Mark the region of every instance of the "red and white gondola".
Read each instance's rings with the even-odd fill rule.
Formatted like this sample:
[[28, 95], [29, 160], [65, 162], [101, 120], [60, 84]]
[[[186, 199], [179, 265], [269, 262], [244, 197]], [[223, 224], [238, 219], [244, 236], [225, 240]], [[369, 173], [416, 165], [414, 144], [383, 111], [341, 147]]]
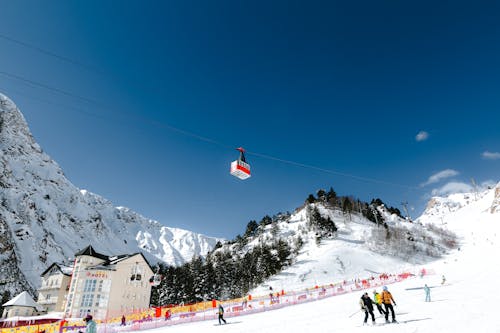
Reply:
[[230, 174], [238, 178], [243, 180], [248, 178], [251, 176], [250, 167], [250, 166], [246, 161], [244, 154], [245, 150], [240, 147], [235, 149], [240, 152], [240, 154], [239, 158], [231, 163], [230, 172]]

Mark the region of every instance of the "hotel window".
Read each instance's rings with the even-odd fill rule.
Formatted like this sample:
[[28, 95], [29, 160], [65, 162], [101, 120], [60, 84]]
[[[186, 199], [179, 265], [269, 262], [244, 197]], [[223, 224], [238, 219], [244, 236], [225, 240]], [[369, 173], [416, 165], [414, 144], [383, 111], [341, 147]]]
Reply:
[[90, 309], [80, 309], [79, 313], [79, 317], [82, 317], [83, 318], [90, 314]]
[[84, 294], [82, 298], [82, 300], [80, 304], [80, 307], [91, 307], [93, 302], [93, 294]]
[[93, 279], [91, 280], [86, 280], [85, 283], [83, 292], [95, 292], [96, 288], [96, 286], [97, 280]]

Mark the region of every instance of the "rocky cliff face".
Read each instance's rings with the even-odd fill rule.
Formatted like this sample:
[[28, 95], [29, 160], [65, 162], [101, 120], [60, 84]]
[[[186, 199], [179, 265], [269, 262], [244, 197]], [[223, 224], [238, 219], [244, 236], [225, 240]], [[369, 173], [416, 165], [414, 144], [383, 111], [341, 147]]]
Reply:
[[495, 213], [500, 213], [500, 183], [498, 183], [494, 190], [494, 198], [491, 207], [490, 211], [492, 214]]
[[107, 255], [131, 253], [142, 251], [153, 265], [157, 260], [172, 265], [179, 265], [189, 260], [195, 255], [204, 255], [215, 246], [218, 239], [175, 228], [169, 228], [156, 221], [148, 219], [127, 208], [117, 207], [107, 200], [95, 194], [76, 188], [65, 176], [61, 169], [41, 148], [34, 140], [23, 116], [14, 103], [4, 95], [0, 95], [0, 291], [9, 290], [13, 293], [38, 287], [40, 280], [39, 276], [52, 262], [64, 262], [73, 257], [74, 253], [90, 244], [98, 251]]

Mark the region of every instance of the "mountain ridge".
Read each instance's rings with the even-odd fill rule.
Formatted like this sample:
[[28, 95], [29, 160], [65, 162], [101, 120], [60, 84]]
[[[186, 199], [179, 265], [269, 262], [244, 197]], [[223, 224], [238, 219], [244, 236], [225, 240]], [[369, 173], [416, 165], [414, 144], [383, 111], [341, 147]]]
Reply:
[[186, 230], [168, 227], [155, 220], [146, 218], [126, 207], [116, 207], [108, 200], [87, 190], [78, 189], [65, 176], [58, 164], [50, 158], [35, 141], [22, 114], [12, 100], [0, 93], [0, 189], [0, 266], [0, 281], [8, 281], [0, 286], [0, 291], [10, 290], [11, 294], [27, 289], [33, 295], [40, 282], [39, 274], [54, 262], [66, 262], [79, 250], [91, 244], [97, 251], [110, 255], [143, 252], [152, 265], [160, 261], [170, 265], [179, 265], [198, 255], [204, 255], [223, 239], [202, 235]]

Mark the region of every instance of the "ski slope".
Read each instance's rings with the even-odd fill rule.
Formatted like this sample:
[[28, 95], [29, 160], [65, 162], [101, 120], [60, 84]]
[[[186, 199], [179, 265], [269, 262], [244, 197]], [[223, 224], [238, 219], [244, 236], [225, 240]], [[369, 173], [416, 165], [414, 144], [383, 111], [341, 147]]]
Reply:
[[[455, 211], [444, 209], [422, 217], [420, 222], [441, 224], [456, 232], [461, 239], [460, 249], [454, 251], [444, 258], [424, 266], [428, 270], [436, 274], [409, 279], [389, 286], [397, 304], [395, 308], [398, 324], [382, 324], [385, 320], [378, 315], [376, 319], [377, 325], [362, 326], [364, 315], [359, 309], [358, 301], [363, 292], [355, 292], [316, 301], [255, 314], [233, 317], [226, 315], [228, 324], [219, 326], [216, 320], [184, 324], [149, 330], [147, 332], [173, 332], [179, 333], [190, 332], [232, 332], [258, 333], [273, 332], [412, 332], [446, 332], [461, 333], [480, 332], [489, 333], [500, 332], [500, 323], [495, 320], [498, 315], [497, 298], [499, 294], [497, 288], [497, 281], [500, 274], [500, 260], [497, 256], [500, 252], [500, 214], [489, 211], [494, 198], [494, 191], [490, 190], [476, 201], [468, 202]], [[431, 286], [431, 302], [425, 302], [424, 284]], [[441, 284], [442, 274], [446, 276], [446, 284]]]

